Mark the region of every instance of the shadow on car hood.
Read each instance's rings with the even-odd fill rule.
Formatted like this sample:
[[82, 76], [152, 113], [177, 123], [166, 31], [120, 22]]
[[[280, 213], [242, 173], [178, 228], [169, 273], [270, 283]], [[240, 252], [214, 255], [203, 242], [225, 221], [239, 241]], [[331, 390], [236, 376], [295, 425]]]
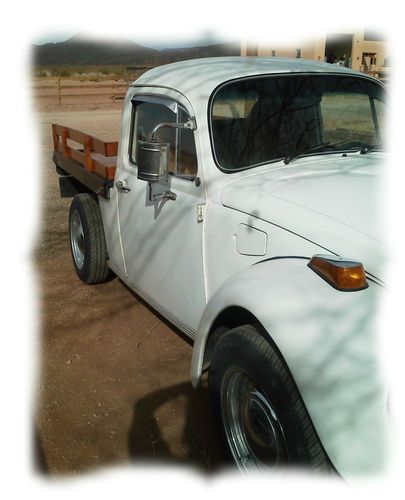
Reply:
[[265, 171], [246, 173], [246, 176], [231, 183], [222, 190], [221, 201], [224, 206], [243, 212], [281, 227], [311, 241], [330, 252], [362, 261], [368, 271], [372, 273], [380, 273], [383, 255], [381, 214], [382, 210], [381, 193], [381, 154], [371, 153], [366, 155], [354, 154], [343, 156], [322, 156], [302, 158], [289, 165]]

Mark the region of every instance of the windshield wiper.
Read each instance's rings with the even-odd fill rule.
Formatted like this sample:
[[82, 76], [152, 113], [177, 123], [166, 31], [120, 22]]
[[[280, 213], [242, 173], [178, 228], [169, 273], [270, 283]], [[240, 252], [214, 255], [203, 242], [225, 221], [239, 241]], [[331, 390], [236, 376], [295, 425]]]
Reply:
[[359, 142], [353, 141], [346, 141], [331, 142], [323, 143], [304, 151], [292, 156], [286, 156], [283, 160], [285, 164], [289, 164], [296, 159], [312, 153], [319, 152], [327, 150], [338, 151], [338, 147], [345, 146], [340, 150], [344, 150], [360, 151], [361, 154], [366, 154], [373, 151], [381, 151], [383, 148], [381, 144], [369, 145], [365, 143], [361, 143], [361, 149], [359, 150]]
[[304, 151], [292, 156], [288, 156], [288, 154], [283, 160], [285, 164], [288, 164], [300, 157], [316, 152], [331, 148], [335, 147], [334, 146], [340, 144], [338, 143], [323, 143]]

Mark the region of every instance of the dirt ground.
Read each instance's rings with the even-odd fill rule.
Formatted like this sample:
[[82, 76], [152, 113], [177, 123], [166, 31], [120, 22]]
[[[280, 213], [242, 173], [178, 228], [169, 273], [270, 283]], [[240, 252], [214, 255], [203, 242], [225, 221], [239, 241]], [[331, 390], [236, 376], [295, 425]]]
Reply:
[[61, 110], [35, 111], [41, 145], [40, 169], [42, 192], [42, 232], [35, 253], [38, 289], [41, 298], [40, 371], [37, 382], [35, 421], [35, 454], [39, 470], [52, 475], [72, 475], [117, 464], [145, 462], [195, 467], [202, 472], [217, 470], [224, 462], [215, 433], [206, 385], [197, 390], [192, 389], [189, 377], [192, 347], [180, 333], [144, 303], [117, 278], [107, 283], [90, 286], [84, 284], [76, 277], [71, 260], [68, 236], [68, 212], [70, 199], [60, 199], [57, 178], [52, 160], [52, 144], [51, 123], [59, 123], [79, 129], [106, 140], [117, 140], [121, 105], [100, 109], [96, 107], [71, 111]]

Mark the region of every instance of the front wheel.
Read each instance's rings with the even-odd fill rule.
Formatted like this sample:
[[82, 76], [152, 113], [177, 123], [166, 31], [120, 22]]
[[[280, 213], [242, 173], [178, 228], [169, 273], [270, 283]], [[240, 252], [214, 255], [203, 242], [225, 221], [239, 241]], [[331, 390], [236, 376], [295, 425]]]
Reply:
[[219, 431], [229, 456], [242, 471], [255, 470], [267, 470], [292, 465], [299, 465], [325, 471], [332, 469], [293, 380], [284, 361], [273, 346], [251, 325], [245, 325], [229, 331], [220, 338], [213, 352], [209, 374], [209, 389]]

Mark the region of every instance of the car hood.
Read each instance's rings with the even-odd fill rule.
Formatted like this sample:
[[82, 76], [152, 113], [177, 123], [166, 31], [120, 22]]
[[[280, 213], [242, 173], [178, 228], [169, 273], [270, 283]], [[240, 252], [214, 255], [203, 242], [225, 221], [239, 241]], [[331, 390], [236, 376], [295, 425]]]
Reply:
[[[296, 160], [291, 164], [250, 173], [227, 185], [221, 193], [221, 202], [224, 206], [240, 211], [281, 227], [311, 241], [326, 251], [361, 261], [369, 273], [380, 275], [384, 253], [381, 218], [380, 176], [382, 169], [381, 153], [370, 153], [366, 155], [354, 154], [343, 156], [321, 156], [301, 158]], [[292, 255], [296, 254], [292, 248], [287, 250]]]

